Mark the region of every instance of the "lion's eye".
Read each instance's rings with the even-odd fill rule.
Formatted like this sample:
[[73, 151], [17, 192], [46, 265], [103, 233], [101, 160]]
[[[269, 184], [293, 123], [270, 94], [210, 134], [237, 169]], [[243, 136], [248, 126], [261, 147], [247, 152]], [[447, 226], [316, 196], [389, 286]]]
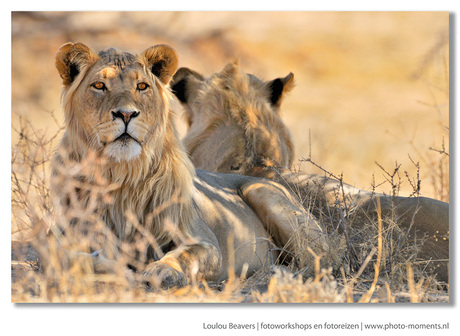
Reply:
[[142, 83], [138, 83], [137, 85], [137, 89], [140, 91], [143, 91], [147, 89], [148, 88], [148, 84], [146, 83], [140, 82]]
[[106, 88], [105, 84], [102, 82], [96, 82], [91, 85], [98, 90], [105, 90]]

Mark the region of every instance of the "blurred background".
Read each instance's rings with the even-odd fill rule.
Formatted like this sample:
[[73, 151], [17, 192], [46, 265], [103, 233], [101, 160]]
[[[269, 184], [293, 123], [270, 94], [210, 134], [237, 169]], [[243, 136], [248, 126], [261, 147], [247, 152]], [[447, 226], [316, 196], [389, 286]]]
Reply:
[[[449, 197], [449, 125], [449, 12], [12, 12], [12, 143], [17, 142], [20, 119], [26, 120], [50, 138], [63, 120], [60, 104], [61, 81], [54, 65], [54, 56], [61, 45], [68, 41], [85, 43], [96, 51], [112, 46], [134, 52], [140, 52], [157, 43], [167, 43], [175, 48], [180, 58], [180, 66], [187, 66], [207, 76], [222, 69], [227, 63], [237, 58], [246, 71], [266, 80], [286, 75], [291, 72], [295, 73], [296, 87], [282, 103], [282, 116], [294, 137], [297, 159], [308, 158], [335, 175], [343, 174], [345, 182], [369, 190], [374, 183], [380, 191], [391, 192], [391, 186], [383, 184], [399, 165], [400, 188], [403, 195], [410, 195], [419, 173], [422, 195], [448, 201]], [[298, 163], [304, 172], [322, 172], [308, 163]], [[180, 116], [183, 108], [176, 101], [172, 106]], [[186, 131], [182, 118], [178, 118], [182, 136]], [[57, 119], [57, 124], [52, 120], [51, 111]], [[413, 164], [420, 161], [420, 170]]]

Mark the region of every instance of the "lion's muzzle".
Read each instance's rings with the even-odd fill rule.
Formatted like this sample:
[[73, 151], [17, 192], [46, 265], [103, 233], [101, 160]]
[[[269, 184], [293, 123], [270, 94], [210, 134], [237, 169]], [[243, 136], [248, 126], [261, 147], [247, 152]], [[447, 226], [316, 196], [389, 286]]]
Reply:
[[130, 140], [134, 140], [139, 143], [139, 142], [128, 130], [128, 125], [132, 120], [140, 115], [140, 111], [139, 111], [124, 109], [120, 108], [116, 110], [111, 112], [114, 121], [118, 119], [120, 119], [123, 121], [125, 129], [123, 133], [117, 137], [114, 141], [118, 141], [120, 140], [124, 143], [125, 143]]
[[113, 111], [111, 112], [114, 120], [118, 118], [122, 119], [126, 126], [127, 126], [131, 119], [138, 117], [140, 113], [139, 111], [128, 111], [121, 109], [117, 109], [119, 110]]

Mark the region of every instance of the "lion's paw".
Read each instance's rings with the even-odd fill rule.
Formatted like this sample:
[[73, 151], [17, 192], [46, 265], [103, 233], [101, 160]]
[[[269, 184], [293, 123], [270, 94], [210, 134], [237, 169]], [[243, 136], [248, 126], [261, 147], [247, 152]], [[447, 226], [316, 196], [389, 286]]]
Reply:
[[184, 286], [188, 283], [184, 274], [163, 263], [159, 262], [155, 262], [148, 265], [144, 271], [143, 276], [148, 286], [155, 289], [167, 289], [175, 287], [179, 288]]

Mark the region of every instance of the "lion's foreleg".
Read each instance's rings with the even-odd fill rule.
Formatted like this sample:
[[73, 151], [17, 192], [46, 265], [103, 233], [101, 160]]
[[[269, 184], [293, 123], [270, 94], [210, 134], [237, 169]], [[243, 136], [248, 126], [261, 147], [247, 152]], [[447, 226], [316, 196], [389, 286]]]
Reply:
[[167, 253], [164, 257], [157, 261], [150, 263], [146, 268], [144, 272], [144, 277], [151, 287], [167, 289], [173, 287], [181, 287], [191, 283], [196, 283], [203, 280], [214, 280], [218, 278], [221, 272], [222, 255], [217, 245], [210, 242], [201, 242], [194, 244], [185, 244]]
[[295, 200], [283, 186], [277, 183], [268, 181], [259, 181], [245, 184], [240, 189], [241, 194], [245, 200], [257, 214], [260, 219], [265, 225], [267, 230], [279, 247], [285, 247], [296, 235], [305, 234], [310, 242], [310, 246], [315, 252], [319, 254], [327, 250], [328, 246], [325, 233], [314, 216], [302, 209], [300, 204]]

